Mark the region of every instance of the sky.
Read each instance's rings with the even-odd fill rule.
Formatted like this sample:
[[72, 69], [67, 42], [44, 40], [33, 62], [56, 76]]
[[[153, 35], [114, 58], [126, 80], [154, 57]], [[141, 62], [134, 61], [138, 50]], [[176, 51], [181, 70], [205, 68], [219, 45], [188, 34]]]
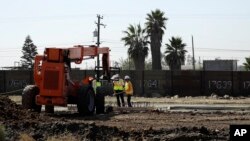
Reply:
[[[166, 48], [165, 44], [170, 42], [168, 41], [172, 36], [181, 38], [186, 45], [187, 55], [192, 55], [192, 42], [191, 38], [193, 35], [196, 61], [211, 60], [216, 58], [225, 59], [234, 59], [238, 60], [238, 66], [245, 62], [245, 57], [250, 57], [250, 0], [154, 0], [92, 0], [90, 1], [82, 0], [0, 0], [0, 67], [17, 65], [22, 54], [21, 51], [26, 36], [30, 35], [35, 45], [37, 45], [39, 54], [43, 53], [45, 47], [71, 47], [75, 45], [92, 45], [96, 43], [96, 38], [93, 37], [93, 32], [96, 28], [97, 14], [104, 16], [101, 22], [107, 26], [101, 28], [100, 38], [102, 47], [110, 47], [111, 53], [110, 57], [112, 62], [127, 58], [127, 48], [121, 40], [124, 35], [122, 31], [125, 31], [130, 24], [134, 25], [140, 24], [144, 27], [146, 15], [157, 8], [163, 11], [168, 19], [166, 23], [166, 28], [162, 44], [161, 51], [164, 52]], [[86, 62], [76, 67], [84, 68], [94, 67], [94, 62]]]

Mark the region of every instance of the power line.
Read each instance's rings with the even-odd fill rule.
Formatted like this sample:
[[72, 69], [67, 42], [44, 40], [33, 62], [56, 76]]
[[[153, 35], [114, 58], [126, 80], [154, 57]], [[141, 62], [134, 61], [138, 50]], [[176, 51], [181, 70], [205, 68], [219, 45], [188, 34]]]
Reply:
[[[38, 19], [39, 20], [44, 20], [64, 19], [68, 19], [77, 18], [82, 19], [82, 17], [93, 17], [94, 14], [74, 14], [70, 15], [61, 15], [43, 16], [35, 16], [11, 17], [2, 17], [0, 21], [13, 20], [22, 20], [26, 21], [27, 19], [34, 20]], [[200, 13], [196, 14], [169, 14], [170, 17], [175, 18], [173, 17], [182, 18], [220, 18], [240, 19], [244, 18], [245, 19], [249, 19], [249, 15], [247, 14], [215, 14], [203, 13]], [[116, 17], [120, 18], [125, 17], [132, 17], [130, 16], [137, 17], [146, 17], [146, 14], [148, 13], [143, 14], [127, 13], [108, 13], [103, 15], [107, 16], [108, 18], [111, 17]]]
[[[242, 49], [229, 49], [215, 48], [197, 48], [195, 49], [201, 50], [205, 50], [210, 51], [214, 50], [215, 51], [232, 51], [245, 52], [250, 52], [250, 50]], [[185, 47], [188, 48], [192, 48], [190, 47]]]
[[[214, 48], [195, 48], [197, 52], [198, 51], [223, 51], [228, 52], [226, 51], [235, 52], [250, 52], [250, 50], [242, 49], [222, 49], [216, 48], [218, 49]], [[18, 48], [0, 48], [0, 53], [3, 52], [11, 52], [16, 51], [20, 51], [23, 49], [20, 47], [16, 47]], [[43, 47], [38, 47], [37, 50], [43, 51], [45, 47], [56, 47], [56, 45], [51, 45]], [[125, 49], [129, 47], [126, 46], [114, 46], [110, 49], [119, 48], [123, 48]], [[185, 47], [190, 49], [192, 48], [190, 47]], [[66, 44], [65, 47], [67, 47]]]
[[47, 16], [42, 16], [38, 17], [40, 16], [34, 17], [8, 17], [2, 18], [0, 19], [0, 23], [9, 23], [15, 21], [32, 22], [47, 21], [63, 20], [66, 19], [75, 19], [82, 20], [82, 17], [91, 17], [94, 15], [92, 14], [82, 14], [80, 15], [63, 15]]

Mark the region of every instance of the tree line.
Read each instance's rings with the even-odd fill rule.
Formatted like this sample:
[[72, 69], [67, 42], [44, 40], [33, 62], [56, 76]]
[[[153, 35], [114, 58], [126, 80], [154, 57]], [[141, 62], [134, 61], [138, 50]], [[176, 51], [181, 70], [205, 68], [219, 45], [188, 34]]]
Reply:
[[[140, 24], [136, 25], [129, 25], [126, 31], [122, 32], [126, 35], [121, 39], [124, 43], [124, 45], [128, 47], [128, 52], [127, 50], [128, 56], [132, 59], [136, 70], [145, 70], [145, 60], [148, 55], [149, 50], [148, 45], [150, 45], [151, 54], [152, 58], [152, 70], [162, 70], [162, 64], [161, 60], [162, 56], [161, 49], [163, 36], [166, 29], [166, 23], [168, 19], [163, 11], [157, 9], [152, 11], [146, 15], [145, 28], [142, 28]], [[187, 51], [185, 49], [186, 44], [182, 41], [181, 37], [173, 37], [168, 41], [170, 42], [165, 44], [166, 48], [164, 58], [167, 64], [171, 70], [180, 70], [182, 65], [185, 60], [185, 55]]]
[[[168, 19], [165, 15], [165, 13], [159, 9], [157, 9], [146, 14], [146, 21], [144, 24], [145, 27], [143, 27], [139, 24], [135, 25], [130, 24], [127, 28], [127, 30], [123, 31], [124, 37], [120, 38], [124, 43], [124, 45], [128, 47], [127, 53], [128, 55], [128, 60], [122, 60], [122, 63], [129, 65], [128, 68], [134, 66], [135, 70], [143, 70], [147, 69], [158, 70], [162, 70], [162, 64], [165, 63], [161, 61], [163, 57], [165, 62], [169, 66], [170, 70], [181, 70], [181, 66], [185, 61], [185, 56], [187, 51], [185, 50], [186, 44], [183, 42], [181, 37], [176, 36], [169, 39], [169, 43], [165, 43], [165, 49], [164, 54], [161, 53], [162, 41], [166, 28], [166, 23]], [[25, 40], [24, 44], [22, 48], [21, 65], [22, 69], [33, 69], [34, 58], [37, 54], [37, 46], [33, 42], [30, 36], [28, 35]], [[250, 57], [246, 57], [246, 62], [243, 64], [246, 70], [250, 70]], [[152, 62], [145, 63], [145, 59], [149, 56], [149, 45], [151, 52]]]
[[[158, 9], [147, 14], [145, 25], [144, 29], [140, 24], [136, 25], [129, 25], [126, 31], [122, 32], [126, 35], [120, 40], [124, 41], [125, 46], [129, 46], [127, 52], [129, 56], [132, 60], [136, 70], [145, 70], [145, 58], [149, 55], [149, 51], [148, 44], [150, 47], [152, 57], [152, 61], [150, 66], [152, 66], [152, 70], [162, 70], [162, 62], [161, 64], [162, 57], [161, 48], [162, 40], [164, 33], [166, 29], [166, 21], [169, 19], [165, 17], [165, 13]], [[169, 40], [171, 44], [166, 44], [166, 51], [164, 52], [166, 56], [164, 56], [167, 64], [169, 65], [170, 69], [180, 69], [181, 65], [185, 60], [185, 54], [187, 51], [183, 48], [187, 45], [184, 43], [182, 43], [182, 39], [179, 37], [173, 37]], [[23, 69], [33, 69], [34, 58], [37, 53], [37, 46], [33, 44], [33, 42], [28, 34], [25, 40], [22, 50], [23, 55], [21, 58], [21, 64]], [[147, 68], [150, 69], [148, 65], [147, 64]]]

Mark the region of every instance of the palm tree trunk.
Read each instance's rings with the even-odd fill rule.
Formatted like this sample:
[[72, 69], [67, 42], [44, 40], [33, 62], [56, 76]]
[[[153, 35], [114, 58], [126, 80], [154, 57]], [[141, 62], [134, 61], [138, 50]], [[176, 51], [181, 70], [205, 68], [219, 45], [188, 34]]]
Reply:
[[143, 55], [139, 57], [139, 70], [144, 70], [145, 68], [145, 57]]
[[138, 70], [144, 70], [145, 66], [145, 57], [141, 56], [136, 59], [133, 59], [135, 65], [135, 69]]
[[150, 46], [151, 46], [152, 62], [152, 70], [162, 70], [161, 61], [161, 53], [160, 49], [161, 45], [160, 41], [154, 36], [151, 37], [151, 41]]

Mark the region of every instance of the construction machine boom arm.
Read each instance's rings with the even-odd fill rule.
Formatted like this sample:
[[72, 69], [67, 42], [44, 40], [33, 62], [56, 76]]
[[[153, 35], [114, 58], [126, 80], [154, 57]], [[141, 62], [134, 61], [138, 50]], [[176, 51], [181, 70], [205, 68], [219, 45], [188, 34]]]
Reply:
[[85, 47], [81, 45], [78, 45], [68, 49], [69, 51], [69, 56], [68, 56], [70, 60], [75, 61], [75, 63], [79, 64], [83, 62], [81, 61], [85, 59], [93, 58], [98, 55], [101, 54], [106, 54], [108, 56], [107, 61], [109, 61], [109, 51], [110, 51], [108, 47], [104, 47], [100, 48], [96, 46]]
[[[109, 53], [110, 49], [107, 47], [100, 47], [102, 48], [95, 46], [85, 47], [81, 45], [77, 45], [72, 48], [69, 48], [69, 54], [68, 56], [70, 60], [75, 62], [77, 64], [81, 64], [83, 60], [93, 58], [98, 55], [100, 54], [104, 54], [102, 56], [102, 63], [103, 71], [103, 75], [107, 76], [108, 79], [110, 79], [110, 70]], [[99, 72], [97, 72], [98, 79], [99, 81]]]
[[40, 72], [41, 74], [40, 70], [43, 65], [41, 64], [45, 61], [46, 62], [63, 63], [67, 65], [70, 69], [70, 64], [71, 62], [75, 62], [77, 64], [81, 64], [83, 60], [89, 59], [93, 59], [95, 57], [100, 54], [102, 54], [102, 59], [103, 75], [107, 76], [109, 80], [110, 76], [110, 70], [109, 53], [110, 49], [107, 47], [105, 47], [89, 46], [78, 45], [70, 48], [46, 48], [44, 54], [45, 55], [38, 55], [35, 57], [34, 72], [34, 76], [35, 82], [40, 82], [42, 78]]

